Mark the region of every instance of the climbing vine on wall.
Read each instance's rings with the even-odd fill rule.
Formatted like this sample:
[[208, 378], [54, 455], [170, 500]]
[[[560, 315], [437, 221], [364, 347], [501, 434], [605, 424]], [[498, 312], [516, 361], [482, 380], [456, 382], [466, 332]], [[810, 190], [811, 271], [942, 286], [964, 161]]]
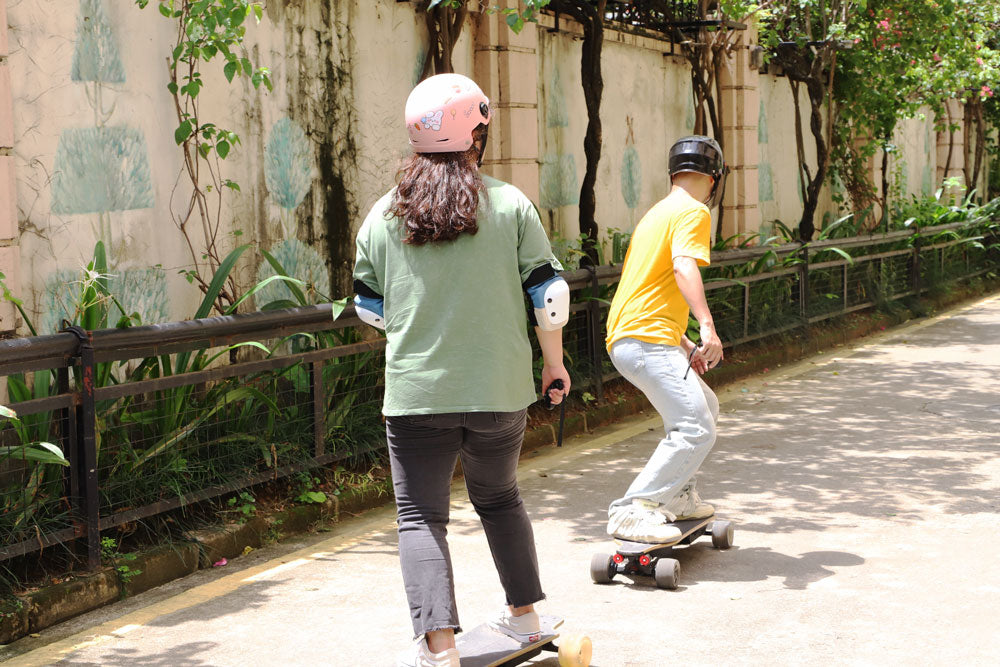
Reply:
[[[171, 212], [187, 243], [194, 267], [183, 272], [187, 278], [207, 293], [213, 276], [225, 255], [225, 249], [220, 247], [220, 219], [224, 193], [240, 191], [239, 184], [221, 174], [221, 163], [242, 140], [237, 133], [203, 117], [200, 111], [200, 95], [205, 84], [201, 69], [203, 64], [215, 60], [224, 60], [223, 73], [229, 82], [246, 76], [256, 89], [262, 85], [271, 90], [270, 70], [252, 62], [243, 52], [247, 20], [252, 18], [259, 24], [263, 15], [263, 3], [250, 0], [160, 0], [157, 4], [160, 15], [177, 23], [174, 46], [167, 58], [168, 76], [167, 88], [173, 98], [177, 123], [173, 137], [183, 153], [182, 175], [187, 177], [191, 190], [189, 200], [175, 209], [171, 198]], [[236, 302], [238, 295], [234, 277], [230, 274], [226, 284], [218, 293], [214, 306], [220, 313]], [[196, 240], [197, 232], [191, 229], [192, 220], [201, 226], [201, 238]], [[134, 0], [141, 9], [147, 7], [151, 0]]]

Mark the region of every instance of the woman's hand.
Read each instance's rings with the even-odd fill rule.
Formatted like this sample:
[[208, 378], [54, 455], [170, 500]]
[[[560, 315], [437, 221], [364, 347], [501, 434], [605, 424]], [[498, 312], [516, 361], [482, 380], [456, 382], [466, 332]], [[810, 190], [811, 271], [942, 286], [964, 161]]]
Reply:
[[563, 365], [553, 366], [547, 365], [543, 365], [542, 372], [542, 392], [551, 385], [554, 380], [559, 379], [563, 382], [563, 389], [550, 389], [549, 396], [552, 405], [557, 405], [561, 403], [564, 397], [568, 395], [571, 387], [571, 383], [569, 374]]

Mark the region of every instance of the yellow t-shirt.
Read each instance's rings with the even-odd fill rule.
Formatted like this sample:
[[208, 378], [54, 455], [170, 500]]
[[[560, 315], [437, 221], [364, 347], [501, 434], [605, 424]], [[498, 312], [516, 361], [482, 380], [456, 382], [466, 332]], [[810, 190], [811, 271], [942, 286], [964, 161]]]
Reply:
[[695, 259], [699, 266], [709, 265], [710, 259], [711, 220], [709, 209], [682, 190], [676, 190], [658, 203], [644, 215], [634, 230], [624, 264], [621, 279], [609, 311], [606, 343], [609, 350], [614, 342], [627, 337], [653, 343], [677, 346], [686, 330], [689, 316], [689, 307], [677, 285], [673, 270], [675, 257], [686, 256]]

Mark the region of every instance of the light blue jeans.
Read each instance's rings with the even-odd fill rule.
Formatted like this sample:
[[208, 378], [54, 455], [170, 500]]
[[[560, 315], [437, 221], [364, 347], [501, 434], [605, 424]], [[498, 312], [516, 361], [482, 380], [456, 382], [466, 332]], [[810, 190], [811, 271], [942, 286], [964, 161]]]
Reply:
[[625, 378], [643, 392], [663, 419], [665, 434], [645, 466], [629, 487], [625, 496], [611, 503], [611, 508], [629, 504], [635, 497], [666, 504], [692, 479], [714, 444], [719, 406], [717, 397], [693, 369], [688, 373], [688, 360], [683, 348], [624, 338], [613, 343], [610, 355], [615, 366]]

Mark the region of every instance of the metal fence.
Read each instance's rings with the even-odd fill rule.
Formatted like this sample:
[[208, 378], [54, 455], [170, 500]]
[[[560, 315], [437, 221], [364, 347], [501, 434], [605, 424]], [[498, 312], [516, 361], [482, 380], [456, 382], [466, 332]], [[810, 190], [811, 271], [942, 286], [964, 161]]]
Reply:
[[[330, 304], [130, 328], [81, 331], [0, 341], [0, 376], [6, 376], [10, 393], [29, 398], [12, 404], [23, 423], [0, 430], [3, 445], [47, 440], [59, 446], [71, 465], [62, 467], [8, 454], [0, 462], [0, 562], [59, 544], [85, 545], [89, 567], [100, 565], [100, 532], [318, 466], [383, 450], [385, 438], [380, 416], [385, 340], [365, 328], [349, 308], [334, 322]], [[911, 232], [713, 253], [713, 264], [706, 272], [706, 290], [720, 335], [728, 347], [925, 291], [945, 282], [998, 270], [1000, 259], [969, 227], [959, 224], [923, 230], [917, 238]], [[606, 312], [622, 269], [618, 264], [566, 272], [574, 296], [570, 321], [563, 334], [573, 385], [603, 396], [603, 383], [617, 375], [604, 349]]]

